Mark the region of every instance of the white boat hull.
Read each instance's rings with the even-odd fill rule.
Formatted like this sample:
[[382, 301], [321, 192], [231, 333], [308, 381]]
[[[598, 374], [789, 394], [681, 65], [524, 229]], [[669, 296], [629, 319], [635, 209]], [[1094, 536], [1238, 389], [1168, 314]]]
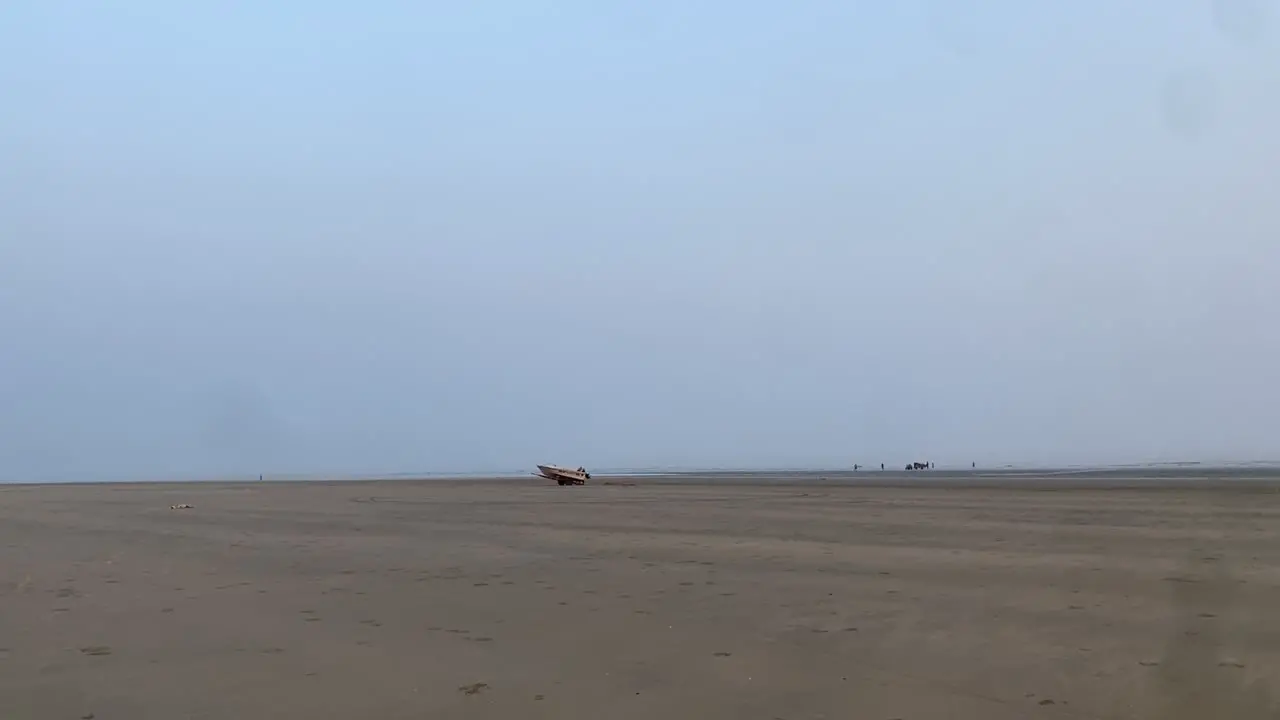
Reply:
[[553, 465], [536, 465], [542, 477], [549, 479], [555, 480], [561, 485], [583, 485], [590, 478], [590, 474], [584, 470], [565, 468]]

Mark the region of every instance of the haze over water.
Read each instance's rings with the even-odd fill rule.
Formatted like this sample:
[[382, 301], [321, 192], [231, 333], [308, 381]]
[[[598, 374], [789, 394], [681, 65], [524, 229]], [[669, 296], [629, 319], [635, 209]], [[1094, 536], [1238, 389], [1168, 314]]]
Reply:
[[394, 3], [136, 3], [114, 8], [55, 0], [7, 4], [0, 17], [0, 381], [0, 481], [503, 470], [544, 462], [606, 467], [828, 467], [928, 459], [941, 465], [1068, 464], [1275, 458], [1280, 415], [1280, 294], [1274, 281], [1280, 268], [1280, 60], [1274, 0], [1016, 3], [1011, 0], [820, 3], [568, 3], [540, 9], [510, 0], [445, 8]]

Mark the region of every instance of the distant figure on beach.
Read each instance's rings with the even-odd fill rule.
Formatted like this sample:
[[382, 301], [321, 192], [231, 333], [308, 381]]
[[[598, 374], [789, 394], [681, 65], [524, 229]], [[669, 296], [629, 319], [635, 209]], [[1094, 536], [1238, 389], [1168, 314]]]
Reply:
[[976, 469], [976, 461], [972, 463], [972, 468]]
[[881, 463], [880, 465], [882, 472], [885, 468], [885, 467], [884, 463]]
[[860, 469], [860, 466], [857, 464], [854, 465], [854, 470], [857, 471]]

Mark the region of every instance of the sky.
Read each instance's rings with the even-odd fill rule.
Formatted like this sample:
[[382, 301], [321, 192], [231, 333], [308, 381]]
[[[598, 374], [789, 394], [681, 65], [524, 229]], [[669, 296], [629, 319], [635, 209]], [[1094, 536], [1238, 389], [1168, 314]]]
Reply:
[[258, 475], [525, 470], [544, 462], [595, 467], [836, 467], [931, 460], [940, 466], [1280, 459], [1280, 0], [875, 1], [652, 0], [453, 3], [309, 0], [271, 2], [14, 0], [0, 7], [0, 481], [204, 478]]

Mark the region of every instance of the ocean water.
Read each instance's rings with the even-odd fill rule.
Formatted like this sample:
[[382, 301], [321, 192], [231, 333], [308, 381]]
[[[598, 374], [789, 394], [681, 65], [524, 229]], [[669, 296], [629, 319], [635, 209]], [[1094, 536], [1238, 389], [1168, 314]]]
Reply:
[[[1234, 463], [1208, 463], [1185, 461], [1178, 462], [1078, 465], [1063, 466], [1026, 464], [1007, 464], [996, 466], [939, 465], [932, 470], [908, 471], [896, 464], [880, 471], [879, 464], [856, 471], [851, 466], [840, 468], [804, 467], [696, 467], [683, 466], [617, 467], [588, 468], [594, 479], [627, 477], [693, 482], [851, 482], [898, 478], [925, 481], [980, 479], [1016, 481], [1040, 478], [1065, 480], [1076, 477], [1083, 483], [1122, 480], [1280, 479], [1280, 461], [1250, 461]], [[532, 463], [529, 468], [507, 468], [466, 472], [412, 471], [353, 473], [274, 473], [261, 475], [262, 480], [274, 482], [479, 479], [539, 477]], [[259, 480], [258, 474], [160, 476], [95, 480], [71, 477], [30, 481], [39, 484], [70, 484], [92, 482], [243, 482]], [[29, 484], [21, 480], [6, 480], [1, 485]]]

